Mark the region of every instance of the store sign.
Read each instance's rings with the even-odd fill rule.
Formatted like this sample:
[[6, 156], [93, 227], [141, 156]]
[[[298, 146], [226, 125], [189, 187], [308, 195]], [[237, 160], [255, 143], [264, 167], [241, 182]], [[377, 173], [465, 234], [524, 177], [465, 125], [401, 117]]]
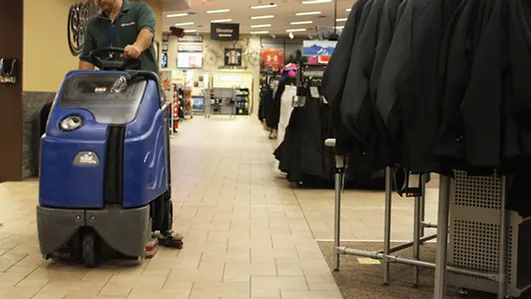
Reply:
[[75, 56], [79, 55], [82, 49], [83, 45], [84, 37], [86, 26], [89, 20], [94, 17], [98, 15], [98, 9], [94, 4], [92, 0], [88, 0], [85, 2], [74, 4], [70, 7], [67, 24], [67, 36], [70, 52]]
[[331, 56], [333, 53], [338, 42], [334, 41], [318, 40], [304, 40], [303, 43], [303, 49], [304, 47], [303, 55], [308, 56]]
[[242, 49], [239, 49], [233, 48], [231, 49], [225, 49], [224, 61], [226, 66], [241, 66], [242, 64], [242, 58], [243, 54], [242, 53]]
[[203, 37], [201, 36], [185, 36], [178, 38], [178, 42], [195, 43], [202, 43], [203, 41]]
[[239, 40], [239, 24], [231, 23], [211, 23], [211, 38], [212, 40], [223, 41], [235, 41]]
[[263, 48], [261, 51], [261, 60], [263, 64], [264, 70], [278, 71], [283, 67], [284, 63], [284, 50], [282, 49], [273, 49]]
[[201, 53], [203, 49], [201, 45], [179, 45], [178, 48], [178, 52], [187, 53]]
[[221, 65], [223, 66], [218, 66], [218, 69], [223, 70], [246, 70], [249, 68], [246, 66], [241, 66]]

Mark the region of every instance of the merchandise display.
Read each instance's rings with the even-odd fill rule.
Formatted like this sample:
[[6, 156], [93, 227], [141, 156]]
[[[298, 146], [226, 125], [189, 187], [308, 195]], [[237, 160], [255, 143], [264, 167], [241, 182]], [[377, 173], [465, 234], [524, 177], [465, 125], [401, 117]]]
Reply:
[[[453, 272], [454, 281], [461, 286], [498, 294], [498, 298], [521, 295], [529, 286], [527, 268], [519, 266], [529, 260], [527, 243], [516, 236], [519, 229], [526, 232], [531, 208], [526, 195], [530, 163], [527, 136], [529, 132], [525, 119], [529, 118], [527, 106], [531, 93], [531, 85], [521, 83], [531, 76], [531, 63], [529, 29], [529, 5], [519, 0], [472, 1], [466, 0], [359, 0], [353, 6], [335, 50], [325, 71], [322, 86], [323, 94], [331, 106], [333, 132], [328, 143], [336, 152], [336, 254], [348, 254], [383, 259], [387, 264], [384, 273], [384, 283], [388, 283], [389, 270], [388, 259], [418, 267], [436, 267], [434, 299], [445, 299], [445, 271]], [[375, 254], [359, 250], [339, 247], [340, 199], [346, 157], [349, 166], [373, 172], [386, 167], [385, 249]], [[413, 243], [390, 250], [391, 167], [400, 167], [406, 171], [394, 171], [404, 179], [421, 178], [414, 188], [424, 184], [422, 177], [432, 172], [441, 173], [436, 264], [420, 263], [418, 254], [420, 217], [423, 193], [415, 194], [415, 239]], [[397, 258], [389, 254], [414, 245], [414, 259]], [[450, 223], [451, 263], [447, 268], [447, 237]], [[492, 248], [478, 245], [478, 239], [492, 241]], [[450, 200], [452, 204], [452, 223], [448, 217]], [[483, 249], [481, 256], [471, 246]], [[474, 280], [470, 277], [477, 277], [485, 280]], [[466, 208], [468, 213], [458, 212]]]

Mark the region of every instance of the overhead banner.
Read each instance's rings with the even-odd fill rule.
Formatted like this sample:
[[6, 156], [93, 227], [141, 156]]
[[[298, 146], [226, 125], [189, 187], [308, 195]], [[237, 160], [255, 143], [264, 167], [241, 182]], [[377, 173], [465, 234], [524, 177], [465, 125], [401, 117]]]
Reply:
[[233, 23], [211, 23], [211, 38], [212, 40], [223, 41], [235, 41], [239, 40], [239, 24]]
[[275, 49], [263, 48], [261, 51], [261, 60], [263, 64], [264, 69], [267, 70], [271, 69], [273, 71], [278, 71], [283, 67], [284, 63], [284, 50], [282, 49]]
[[303, 49], [304, 47], [303, 55], [306, 56], [331, 56], [333, 53], [337, 43], [336, 41], [332, 41], [310, 40], [304, 40], [303, 43]]

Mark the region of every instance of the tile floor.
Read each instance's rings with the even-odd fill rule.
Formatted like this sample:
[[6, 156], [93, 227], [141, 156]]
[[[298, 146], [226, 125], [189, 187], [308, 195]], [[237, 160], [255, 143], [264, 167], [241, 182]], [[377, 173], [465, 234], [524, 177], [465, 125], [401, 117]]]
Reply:
[[[35, 207], [38, 197], [38, 182], [34, 180], [18, 183], [0, 183], [0, 221], [4, 222], [0, 229], [0, 298], [19, 299], [125, 299], [163, 298], [180, 299], [243, 299], [247, 298], [318, 299], [342, 298], [315, 239], [332, 239], [333, 217], [333, 190], [294, 190], [274, 169], [271, 144], [255, 117], [231, 119], [224, 117], [205, 118], [196, 116], [193, 120], [188, 120], [181, 124], [181, 132], [172, 139], [175, 229], [185, 236], [185, 248], [181, 251], [162, 249], [152, 260], [128, 263], [114, 262], [89, 270], [79, 265], [54, 261], [43, 261], [40, 256], [36, 234]], [[349, 239], [378, 240], [382, 238], [383, 216], [383, 193], [348, 191], [344, 194], [343, 231], [342, 238]], [[412, 200], [397, 198], [394, 202], [393, 239], [404, 240], [411, 238]], [[436, 189], [429, 189], [427, 204], [427, 219], [435, 222]]]

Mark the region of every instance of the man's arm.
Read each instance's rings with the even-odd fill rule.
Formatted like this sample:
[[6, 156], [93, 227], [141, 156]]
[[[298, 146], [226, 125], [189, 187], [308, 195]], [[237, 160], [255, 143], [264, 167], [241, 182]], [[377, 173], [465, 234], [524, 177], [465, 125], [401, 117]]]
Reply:
[[94, 66], [91, 62], [90, 64], [90, 60], [89, 56], [91, 51], [95, 48], [93, 39], [87, 26], [85, 30], [84, 40], [82, 50], [80, 55], [79, 70], [94, 70]]
[[138, 13], [136, 22], [139, 33], [136, 42], [132, 45], [126, 47], [124, 53], [128, 57], [138, 58], [143, 52], [149, 49], [153, 42], [156, 23], [156, 18], [151, 7], [145, 3], [141, 3], [141, 7]]

